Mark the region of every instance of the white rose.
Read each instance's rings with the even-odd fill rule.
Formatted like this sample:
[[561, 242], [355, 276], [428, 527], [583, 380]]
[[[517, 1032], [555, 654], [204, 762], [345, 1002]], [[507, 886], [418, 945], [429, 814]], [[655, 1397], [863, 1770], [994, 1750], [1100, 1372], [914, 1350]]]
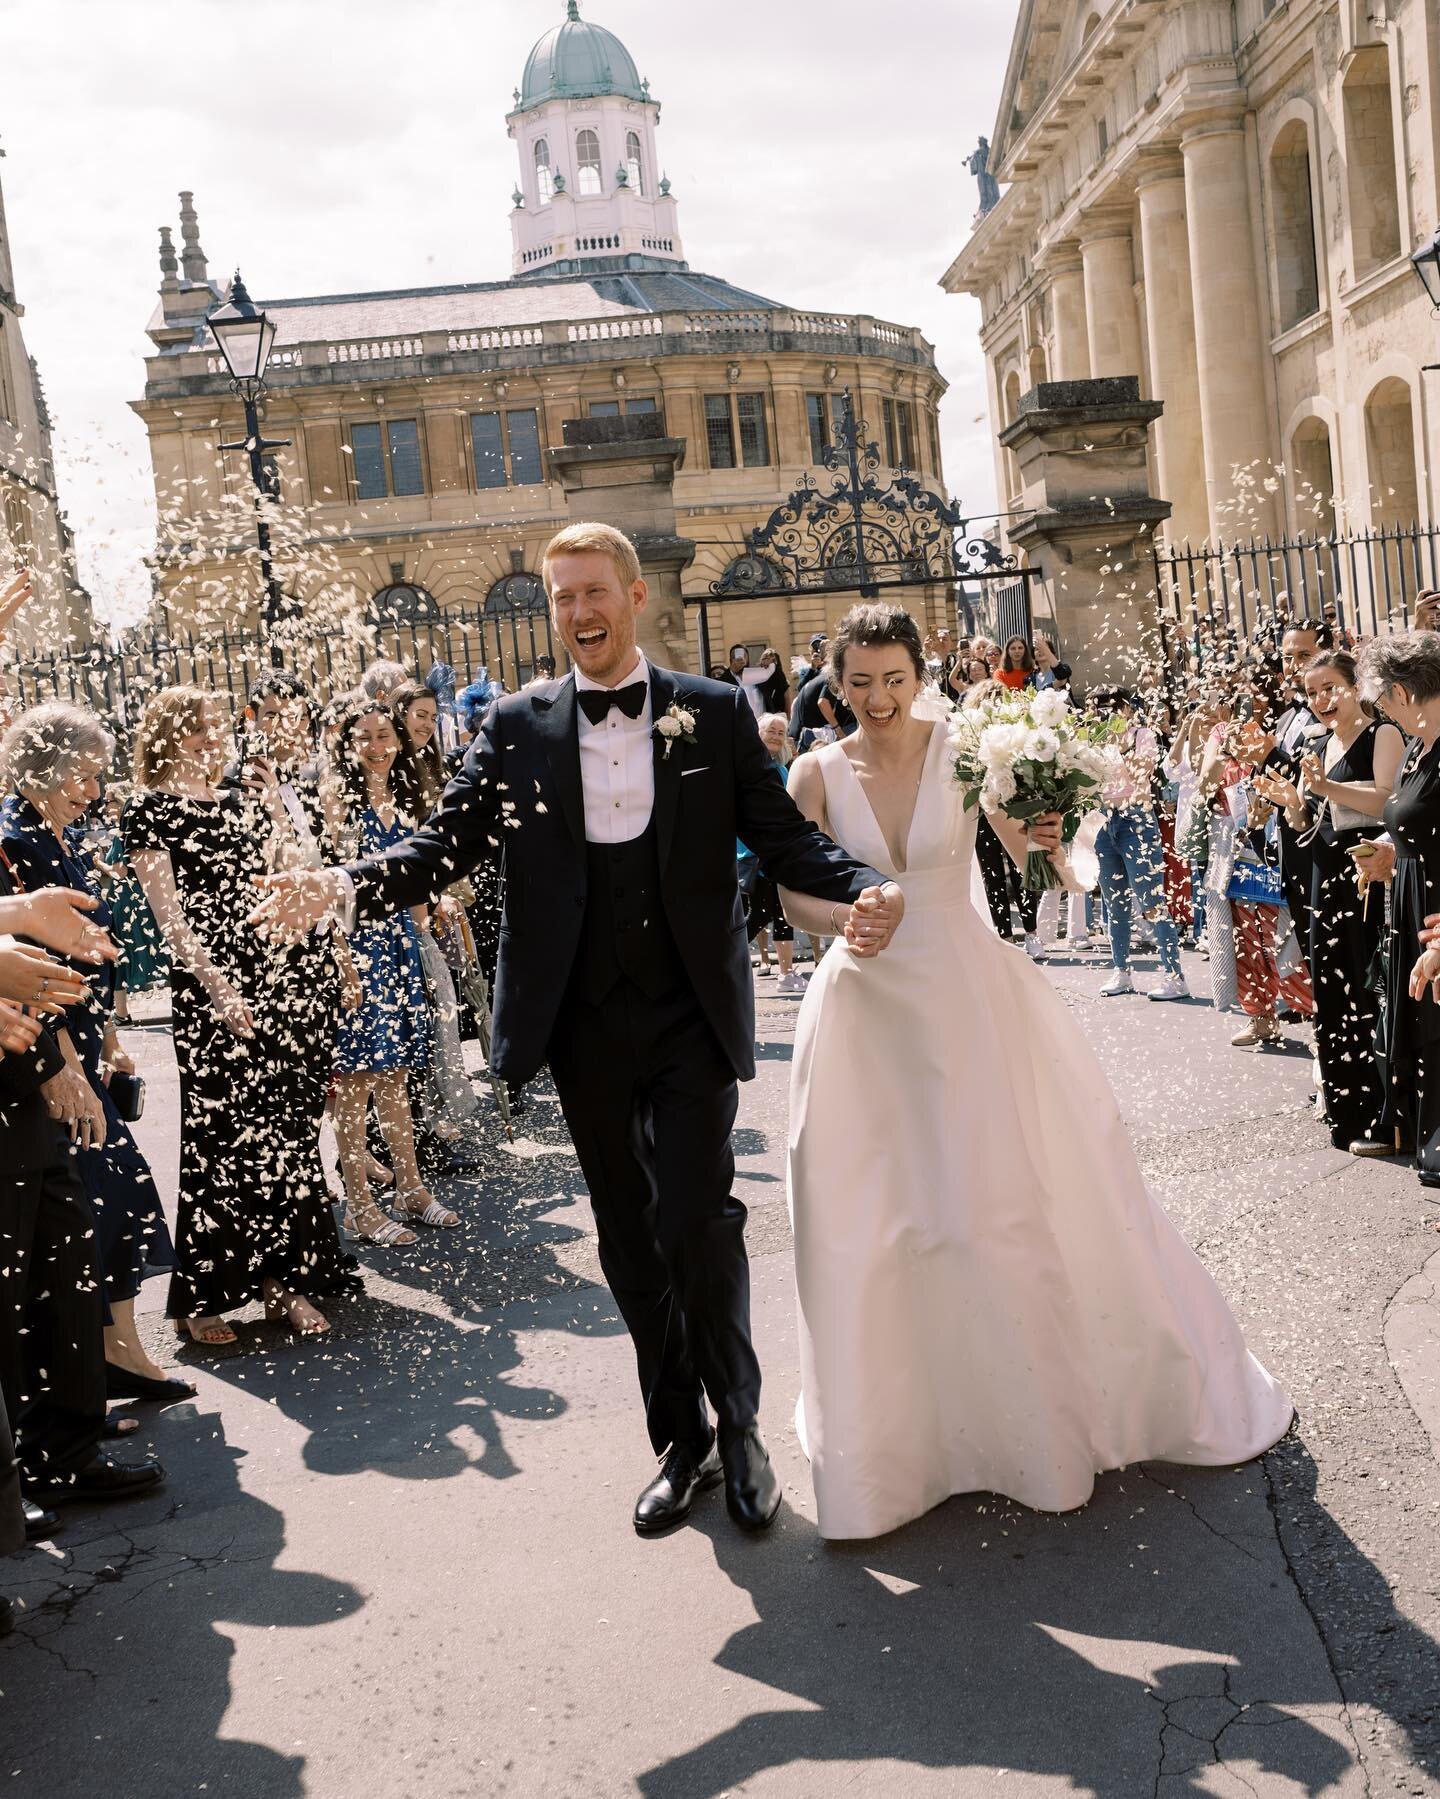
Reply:
[[1050, 763], [1055, 761], [1060, 748], [1060, 739], [1052, 729], [1042, 727], [1030, 731], [1027, 735], [1024, 756], [1030, 760], [1041, 763]]
[[1033, 724], [1038, 728], [1055, 728], [1064, 723], [1070, 710], [1069, 705], [1064, 696], [1054, 689], [1048, 689], [1036, 695], [1031, 705], [1030, 713]]
[[1008, 768], [991, 770], [985, 777], [981, 795], [982, 804], [987, 811], [996, 811], [1015, 798], [1019, 786], [1012, 771]]
[[981, 761], [988, 768], [1002, 768], [1008, 770], [1018, 758], [1024, 754], [1028, 732], [1023, 724], [1005, 723], [991, 723], [982, 731], [978, 748]]
[[657, 728], [662, 737], [669, 738], [677, 738], [681, 733], [682, 727], [678, 720], [670, 716], [664, 716], [658, 721]]
[[692, 715], [687, 712], [681, 714], [679, 721], [685, 734], [688, 735], [693, 735], [695, 728], [695, 721]]

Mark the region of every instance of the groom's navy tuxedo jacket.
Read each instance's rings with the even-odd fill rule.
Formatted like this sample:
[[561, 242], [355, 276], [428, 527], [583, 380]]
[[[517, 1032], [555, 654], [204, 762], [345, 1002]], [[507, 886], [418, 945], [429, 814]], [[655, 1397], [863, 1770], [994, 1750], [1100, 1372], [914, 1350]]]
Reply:
[[[575, 968], [587, 907], [587, 852], [574, 679], [569, 677], [503, 697], [492, 710], [428, 824], [385, 856], [352, 868], [360, 919], [429, 900], [484, 859], [504, 854], [505, 902], [493, 1006], [492, 1057], [495, 1072], [515, 1084], [530, 1079], [546, 1059], [549, 1039]], [[694, 715], [694, 734], [676, 740], [668, 758], [656, 736], [654, 825], [665, 921], [693, 990], [738, 1079], [754, 1076], [754, 1008], [749, 952], [736, 875], [736, 837], [756, 853], [766, 875], [784, 887], [845, 903], [884, 877], [849, 857], [802, 816], [776, 777], [743, 691], [714, 681], [651, 667], [652, 716], [658, 722], [674, 702]]]

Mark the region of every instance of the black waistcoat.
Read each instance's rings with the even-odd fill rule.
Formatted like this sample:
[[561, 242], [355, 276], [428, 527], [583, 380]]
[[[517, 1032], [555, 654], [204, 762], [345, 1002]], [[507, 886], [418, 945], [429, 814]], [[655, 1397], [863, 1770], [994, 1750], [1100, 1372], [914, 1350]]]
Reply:
[[684, 972], [661, 902], [658, 844], [653, 820], [641, 836], [617, 845], [587, 843], [587, 899], [579, 949], [573, 977], [584, 999], [599, 1004], [623, 976], [629, 979], [651, 998], [659, 998], [683, 982]]

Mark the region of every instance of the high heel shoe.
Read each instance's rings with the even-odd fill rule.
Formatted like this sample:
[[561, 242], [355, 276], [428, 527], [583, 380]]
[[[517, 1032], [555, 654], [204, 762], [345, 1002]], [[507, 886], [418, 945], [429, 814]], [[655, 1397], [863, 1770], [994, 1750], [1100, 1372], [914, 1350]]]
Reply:
[[[373, 1202], [361, 1208], [358, 1214], [347, 1209], [342, 1216], [342, 1232], [349, 1241], [361, 1241], [382, 1247], [403, 1247], [413, 1245], [417, 1240], [416, 1234], [392, 1218], [387, 1217], [379, 1206]], [[359, 1219], [372, 1215], [379, 1221], [373, 1229], [363, 1228]]]
[[[433, 1228], [455, 1228], [462, 1222], [457, 1213], [447, 1208], [422, 1188], [396, 1194], [395, 1203], [396, 1211], [403, 1217]], [[412, 1206], [411, 1200], [422, 1198], [427, 1202], [419, 1208]]]
[[166, 1404], [193, 1396], [198, 1391], [194, 1383], [178, 1378], [159, 1379], [136, 1373], [107, 1361], [105, 1365], [106, 1395], [108, 1400], [138, 1400]]

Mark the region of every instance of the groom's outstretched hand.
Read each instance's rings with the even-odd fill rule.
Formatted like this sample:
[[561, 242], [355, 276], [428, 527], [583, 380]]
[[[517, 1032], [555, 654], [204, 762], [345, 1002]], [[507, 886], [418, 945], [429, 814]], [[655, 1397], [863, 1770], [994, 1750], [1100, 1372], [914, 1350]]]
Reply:
[[304, 937], [344, 896], [344, 883], [336, 869], [290, 871], [255, 878], [255, 886], [265, 890], [265, 896], [248, 915], [247, 923], [262, 935], [283, 942], [294, 942]]
[[902, 890], [896, 883], [888, 882], [882, 886], [866, 888], [851, 907], [845, 927], [845, 939], [854, 953], [863, 959], [876, 956], [887, 947], [904, 915], [904, 899]]

